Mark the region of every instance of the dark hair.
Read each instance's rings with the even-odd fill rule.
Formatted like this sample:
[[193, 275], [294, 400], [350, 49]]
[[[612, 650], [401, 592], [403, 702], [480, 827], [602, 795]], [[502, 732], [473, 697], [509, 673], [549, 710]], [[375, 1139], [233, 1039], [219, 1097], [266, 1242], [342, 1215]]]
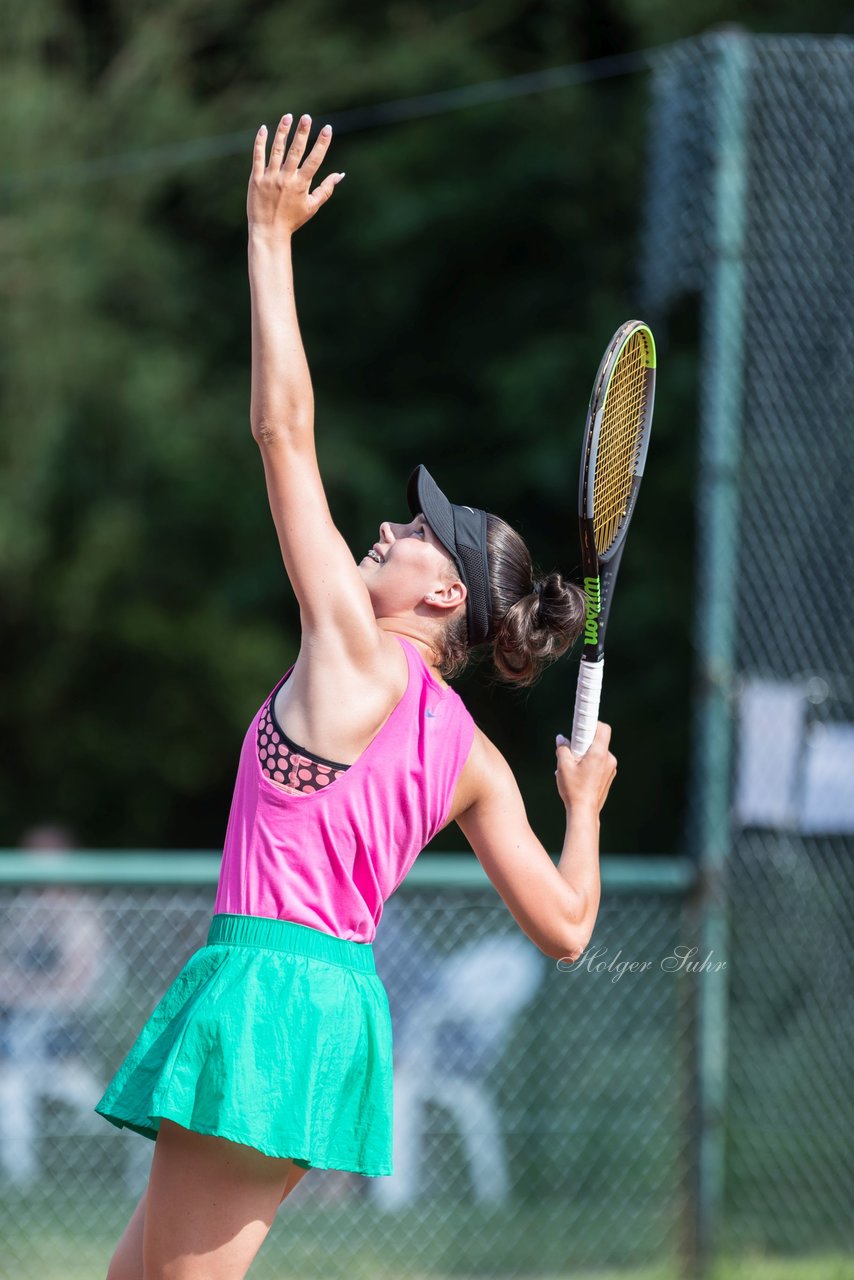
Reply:
[[[487, 546], [492, 607], [492, 639], [483, 643], [491, 645], [495, 668], [500, 680], [524, 686], [532, 685], [546, 664], [566, 652], [584, 629], [586, 600], [581, 587], [565, 580], [555, 571], [536, 581], [530, 553], [522, 537], [504, 521], [487, 513]], [[467, 620], [465, 610], [460, 610], [441, 632], [437, 641], [439, 670], [446, 677], [456, 676], [465, 668], [473, 651], [468, 641]]]

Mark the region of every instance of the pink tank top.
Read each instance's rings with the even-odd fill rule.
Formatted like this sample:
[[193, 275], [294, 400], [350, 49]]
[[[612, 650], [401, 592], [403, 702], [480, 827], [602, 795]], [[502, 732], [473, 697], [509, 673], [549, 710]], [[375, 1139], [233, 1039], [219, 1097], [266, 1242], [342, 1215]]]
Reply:
[[277, 918], [303, 924], [338, 937], [361, 942], [373, 941], [385, 902], [404, 879], [420, 851], [445, 823], [455, 787], [472, 745], [475, 723], [456, 692], [437, 683], [415, 647], [399, 636], [408, 662], [408, 684], [402, 697], [377, 735], [349, 768], [326, 786], [310, 793], [288, 792], [267, 777], [258, 756], [256, 729], [267, 699], [254, 717], [243, 741], [227, 828], [214, 912]]

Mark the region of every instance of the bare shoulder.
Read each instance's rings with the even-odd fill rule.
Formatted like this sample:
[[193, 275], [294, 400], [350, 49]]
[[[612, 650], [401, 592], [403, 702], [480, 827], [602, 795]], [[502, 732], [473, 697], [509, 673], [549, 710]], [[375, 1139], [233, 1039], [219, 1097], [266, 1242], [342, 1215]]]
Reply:
[[399, 640], [377, 628], [376, 644], [357, 653], [334, 630], [305, 634], [290, 678], [277, 696], [276, 709], [283, 731], [306, 749], [328, 759], [350, 762], [358, 757], [382, 726], [404, 694], [408, 678], [407, 657]]
[[342, 630], [331, 628], [316, 629], [303, 626], [299, 650], [294, 673], [298, 677], [302, 672], [315, 671], [326, 680], [335, 672], [348, 683], [368, 684], [378, 689], [384, 687], [390, 691], [405, 684], [408, 677], [407, 657], [402, 644], [395, 634], [384, 630], [372, 619], [361, 644], [355, 646], [346, 628]]
[[480, 728], [476, 726], [470, 751], [458, 781], [451, 810], [450, 820], [458, 820], [476, 805], [486, 800], [498, 790], [509, 786], [518, 791], [515, 778], [507, 761], [498, 748]]

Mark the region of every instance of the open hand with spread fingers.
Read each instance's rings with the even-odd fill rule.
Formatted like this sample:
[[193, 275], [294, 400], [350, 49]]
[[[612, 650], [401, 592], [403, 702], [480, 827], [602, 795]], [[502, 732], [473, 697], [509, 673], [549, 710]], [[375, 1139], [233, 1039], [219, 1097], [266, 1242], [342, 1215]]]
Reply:
[[267, 128], [263, 125], [259, 130], [254, 143], [252, 168], [247, 195], [247, 216], [250, 230], [262, 230], [287, 237], [311, 218], [329, 198], [336, 184], [344, 177], [343, 173], [331, 173], [311, 192], [309, 188], [329, 148], [332, 134], [331, 126], [325, 125], [320, 131], [313, 146], [301, 164], [311, 128], [311, 116], [301, 116], [289, 147], [287, 141], [293, 117], [289, 112], [280, 121], [273, 139], [269, 160], [266, 161]]

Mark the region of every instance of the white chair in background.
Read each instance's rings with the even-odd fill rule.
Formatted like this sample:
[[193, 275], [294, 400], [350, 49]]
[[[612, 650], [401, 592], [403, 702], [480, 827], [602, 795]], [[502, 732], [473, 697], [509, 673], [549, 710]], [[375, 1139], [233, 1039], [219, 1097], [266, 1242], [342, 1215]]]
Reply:
[[519, 936], [494, 935], [481, 938], [455, 951], [437, 967], [435, 985], [408, 1010], [405, 1035], [395, 1041], [393, 1175], [370, 1181], [370, 1192], [380, 1208], [391, 1211], [405, 1207], [417, 1199], [422, 1183], [425, 1107], [432, 1103], [447, 1112], [460, 1135], [476, 1200], [481, 1203], [500, 1204], [509, 1192], [509, 1179], [498, 1104], [485, 1077], [507, 1047], [517, 1017], [533, 997], [544, 975], [543, 957], [530, 942]]

